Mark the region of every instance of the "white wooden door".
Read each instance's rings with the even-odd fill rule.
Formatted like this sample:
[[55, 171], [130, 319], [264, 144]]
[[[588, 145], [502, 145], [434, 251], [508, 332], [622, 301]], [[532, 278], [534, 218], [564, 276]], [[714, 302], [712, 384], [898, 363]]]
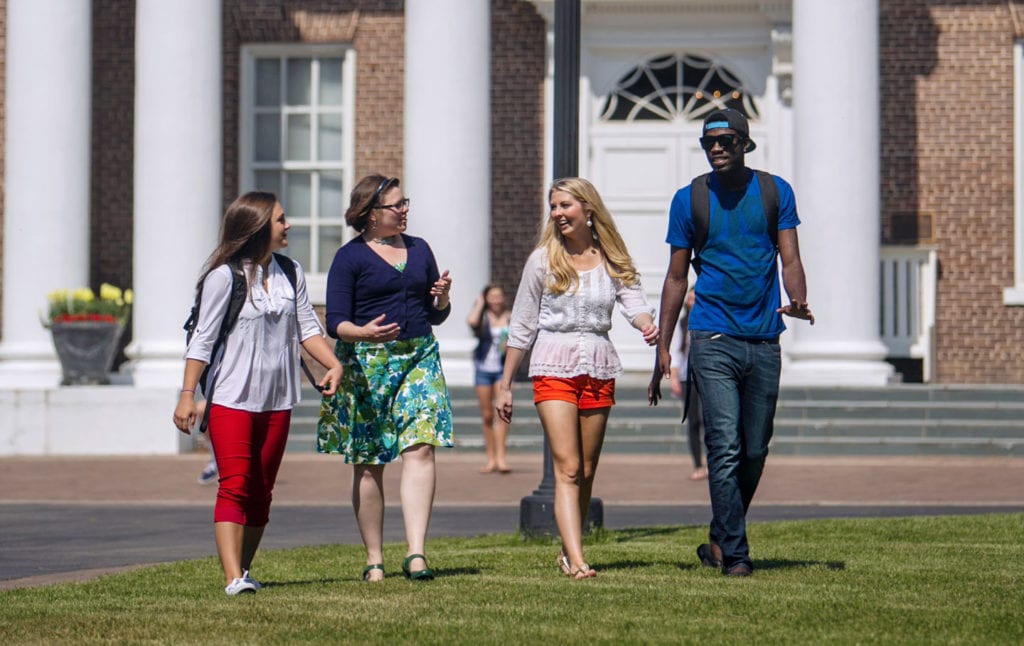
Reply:
[[[641, 275], [642, 285], [653, 307], [657, 310], [670, 250], [665, 242], [670, 201], [676, 190], [708, 166], [704, 155], [697, 142], [698, 133], [668, 127], [644, 128], [633, 125], [617, 125], [606, 129], [594, 129], [591, 133], [590, 177], [608, 207]], [[641, 336], [618, 312], [613, 319], [612, 339], [627, 371], [646, 371], [653, 367], [654, 351], [644, 344]]]

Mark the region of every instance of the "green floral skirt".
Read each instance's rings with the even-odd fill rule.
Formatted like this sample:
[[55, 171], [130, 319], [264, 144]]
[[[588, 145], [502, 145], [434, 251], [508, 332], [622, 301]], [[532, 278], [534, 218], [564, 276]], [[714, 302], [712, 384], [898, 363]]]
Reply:
[[344, 454], [346, 464], [386, 464], [395, 460], [403, 450], [418, 444], [453, 447], [452, 416], [449, 394], [441, 367], [438, 344], [433, 335], [381, 343], [337, 341], [335, 352], [345, 370], [336, 395], [322, 397], [317, 438], [317, 450], [322, 453]]

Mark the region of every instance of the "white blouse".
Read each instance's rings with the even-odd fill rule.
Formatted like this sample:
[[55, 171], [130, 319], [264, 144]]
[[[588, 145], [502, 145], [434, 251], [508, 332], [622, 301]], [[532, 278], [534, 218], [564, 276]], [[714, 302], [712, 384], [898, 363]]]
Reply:
[[[235, 327], [227, 337], [220, 362], [215, 359], [210, 372], [210, 379], [216, 379], [212, 402], [226, 407], [253, 412], [288, 410], [300, 401], [299, 342], [325, 332], [308, 298], [304, 273], [296, 261], [296, 290], [292, 289], [290, 282], [274, 259], [269, 265], [268, 290], [263, 288], [263, 268], [257, 265], [250, 298], [246, 298]], [[232, 280], [230, 268], [222, 264], [209, 273], [204, 280], [199, 320], [184, 357], [210, 363], [212, 350], [230, 299]], [[247, 262], [242, 266], [247, 276], [254, 270], [253, 264]]]
[[532, 347], [529, 376], [571, 377], [586, 374], [598, 379], [613, 379], [623, 373], [619, 358], [608, 336], [611, 325], [611, 313], [616, 302], [631, 325], [640, 314], [647, 313], [654, 317], [654, 312], [639, 283], [631, 287], [611, 278], [603, 262], [592, 270], [578, 272], [578, 289], [555, 295], [548, 287], [551, 276], [548, 266], [546, 249], [535, 249], [526, 262], [511, 316], [508, 346], [525, 351]]

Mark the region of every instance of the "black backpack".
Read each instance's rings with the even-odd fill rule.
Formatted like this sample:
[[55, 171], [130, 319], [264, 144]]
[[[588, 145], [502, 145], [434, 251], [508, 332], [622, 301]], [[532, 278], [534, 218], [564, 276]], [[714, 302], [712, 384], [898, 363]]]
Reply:
[[[248, 293], [248, 284], [240, 263], [236, 262], [228, 262], [232, 275], [232, 283], [231, 294], [227, 308], [211, 352], [211, 360], [206, 366], [199, 380], [199, 385], [208, 403], [199, 427], [200, 432], [206, 431], [210, 409], [209, 405], [216, 380], [209, 384], [209, 372], [214, 360], [223, 349], [224, 344], [236, 323]], [[198, 321], [202, 298], [202, 284], [197, 290], [194, 304], [183, 328], [186, 332], [186, 345], [190, 342], [194, 334]], [[275, 252], [272, 256], [286, 276], [297, 296], [297, 276], [294, 263], [289, 257]], [[300, 365], [309, 380], [317, 390], [322, 390], [304, 361], [300, 357]]]
[[[711, 173], [706, 173], [693, 179], [691, 183], [690, 204], [694, 230], [694, 234], [691, 246], [694, 269], [699, 276], [701, 270], [699, 255], [708, 237], [710, 214], [709, 188]], [[778, 231], [779, 199], [778, 188], [771, 173], [755, 170], [760, 190], [769, 236], [774, 247], [778, 247]]]

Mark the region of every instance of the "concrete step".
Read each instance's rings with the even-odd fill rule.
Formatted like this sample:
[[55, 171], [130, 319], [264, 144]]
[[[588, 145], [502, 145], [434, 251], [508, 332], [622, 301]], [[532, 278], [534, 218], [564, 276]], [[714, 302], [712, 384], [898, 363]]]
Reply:
[[[883, 388], [784, 388], [780, 394], [772, 449], [775, 453], [800, 455], [1024, 455], [1024, 388], [1008, 386], [941, 386], [902, 385]], [[668, 397], [657, 407], [648, 406], [643, 386], [619, 387], [605, 442], [605, 450], [620, 453], [688, 453], [687, 441], [679, 402]], [[452, 387], [451, 395], [458, 450], [477, 451], [483, 449], [477, 400], [472, 387]], [[534, 451], [542, 447], [542, 434], [528, 385], [519, 385], [516, 391], [515, 410], [508, 443], [512, 450]], [[319, 400], [311, 389], [294, 413], [289, 448], [296, 451], [314, 451]]]

